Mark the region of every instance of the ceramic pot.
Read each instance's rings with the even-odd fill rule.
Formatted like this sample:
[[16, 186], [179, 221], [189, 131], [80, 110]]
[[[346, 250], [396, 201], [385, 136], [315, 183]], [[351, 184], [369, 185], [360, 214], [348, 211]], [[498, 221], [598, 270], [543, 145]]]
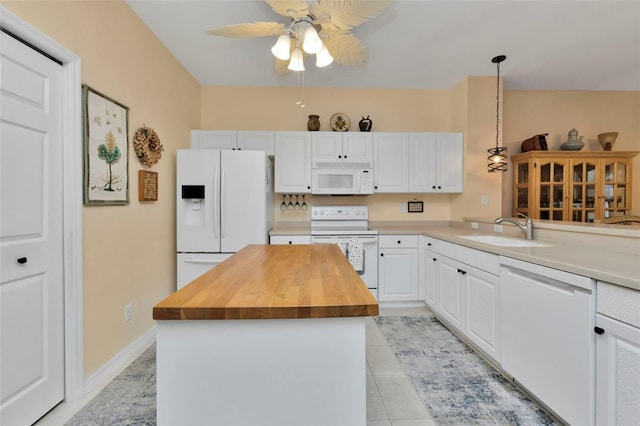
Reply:
[[565, 150], [578, 151], [584, 146], [584, 142], [582, 140], [583, 136], [578, 137], [578, 132], [574, 127], [568, 134], [568, 140], [560, 145], [561, 150]]
[[368, 115], [365, 119], [364, 115], [361, 120], [359, 122], [359, 128], [361, 132], [370, 132], [372, 127], [372, 120], [371, 120]]
[[319, 131], [320, 127], [319, 115], [308, 115], [309, 119], [307, 125], [308, 130], [311, 131]]
[[607, 132], [598, 135], [598, 139], [604, 151], [611, 151], [614, 144], [618, 136], [618, 132]]

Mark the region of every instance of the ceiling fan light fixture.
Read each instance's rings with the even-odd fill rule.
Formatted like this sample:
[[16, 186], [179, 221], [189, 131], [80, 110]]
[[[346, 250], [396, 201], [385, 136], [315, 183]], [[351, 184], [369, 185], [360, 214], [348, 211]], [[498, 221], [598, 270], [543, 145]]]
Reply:
[[290, 57], [290, 37], [286, 34], [281, 34], [278, 39], [271, 49], [272, 54], [277, 58], [283, 60], [288, 60]]
[[323, 67], [327, 66], [332, 63], [334, 59], [329, 52], [326, 46], [324, 44], [321, 49], [317, 52], [316, 57], [316, 66], [320, 68]]
[[288, 69], [294, 71], [303, 71], [305, 70], [304, 65], [304, 60], [302, 52], [297, 46], [292, 53], [290, 62], [288, 66]]
[[323, 46], [323, 44], [317, 33], [316, 29], [311, 25], [305, 30], [304, 34], [303, 49], [306, 53], [311, 54], [315, 54], [321, 50]]

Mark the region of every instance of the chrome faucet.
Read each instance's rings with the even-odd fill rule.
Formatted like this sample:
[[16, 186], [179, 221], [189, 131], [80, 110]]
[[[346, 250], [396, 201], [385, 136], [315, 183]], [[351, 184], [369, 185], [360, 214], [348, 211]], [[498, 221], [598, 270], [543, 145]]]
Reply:
[[518, 213], [518, 215], [526, 219], [526, 222], [523, 224], [517, 220], [509, 217], [500, 217], [495, 220], [495, 223], [509, 222], [514, 224], [519, 227], [524, 234], [526, 240], [533, 240], [533, 224], [532, 219], [522, 213]]

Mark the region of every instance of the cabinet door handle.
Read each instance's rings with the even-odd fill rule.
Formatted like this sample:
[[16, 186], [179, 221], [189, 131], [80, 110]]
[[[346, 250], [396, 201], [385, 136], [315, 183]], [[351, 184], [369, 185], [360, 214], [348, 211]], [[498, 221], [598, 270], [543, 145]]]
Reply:
[[428, 242], [430, 243], [427, 243], [428, 246], [432, 246], [432, 243]]
[[595, 326], [597, 327], [594, 327], [594, 332], [599, 335], [600, 335], [604, 334], [605, 330], [603, 328], [599, 327]]
[[433, 187], [432, 185], [432, 189], [436, 189], [436, 188], [435, 184]]
[[433, 261], [437, 261], [437, 258], [432, 258]]
[[23, 264], [27, 263], [27, 257], [20, 257], [22, 258], [18, 258], [17, 261], [18, 264]]
[[378, 189], [378, 186], [374, 186], [374, 189]]
[[439, 189], [441, 189], [441, 186], [436, 187]]
[[292, 241], [289, 241], [288, 244], [291, 245], [292, 243]]
[[347, 155], [344, 155], [344, 159], [347, 159]]
[[306, 188], [310, 190], [310, 186], [306, 186], [308, 187]]
[[384, 255], [384, 253], [380, 253], [380, 256], [383, 257]]
[[401, 244], [401, 240], [399, 240], [398, 239], [397, 244]]
[[341, 159], [342, 157], [342, 155], [339, 155], [338, 158]]

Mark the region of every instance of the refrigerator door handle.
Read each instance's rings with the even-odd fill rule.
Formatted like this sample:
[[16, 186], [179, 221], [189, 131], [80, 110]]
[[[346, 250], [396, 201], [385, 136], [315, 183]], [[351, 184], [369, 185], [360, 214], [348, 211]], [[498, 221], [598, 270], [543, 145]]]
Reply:
[[220, 262], [215, 260], [193, 259], [189, 258], [188, 258], [184, 258], [184, 263], [199, 264], [215, 264]]
[[225, 171], [223, 167], [221, 169], [221, 185], [220, 206], [221, 204], [220, 213], [221, 238], [225, 238], [225, 217], [224, 213], [225, 199]]
[[214, 182], [213, 186], [214, 192], [213, 209], [213, 218], [214, 238], [218, 239], [220, 231], [219, 229], [220, 223], [217, 216], [220, 209], [216, 203], [220, 204], [219, 189], [220, 187], [218, 183], [219, 173], [219, 168], [216, 167], [214, 174]]

